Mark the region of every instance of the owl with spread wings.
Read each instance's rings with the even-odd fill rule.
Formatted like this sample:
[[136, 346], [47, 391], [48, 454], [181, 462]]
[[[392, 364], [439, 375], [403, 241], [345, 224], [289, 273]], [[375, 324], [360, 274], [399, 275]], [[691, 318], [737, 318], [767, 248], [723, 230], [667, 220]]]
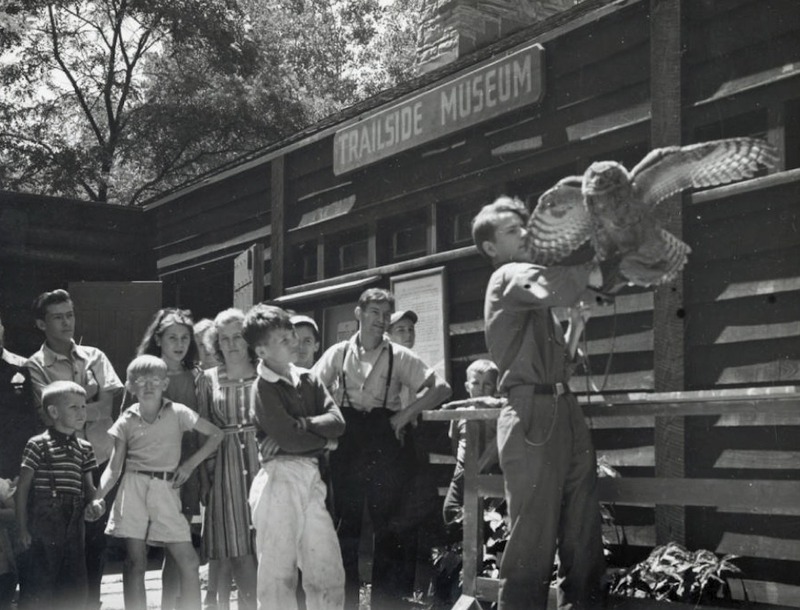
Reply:
[[777, 159], [774, 149], [762, 140], [744, 137], [712, 141], [686, 146], [655, 149], [645, 156], [630, 172], [619, 163], [612, 161], [594, 162], [582, 176], [566, 177], [541, 195], [528, 223], [528, 240], [531, 256], [535, 262], [547, 265], [559, 262], [587, 242], [591, 242], [597, 261], [618, 260], [616, 272], [619, 276], [613, 287], [606, 281], [605, 289], [613, 293], [626, 283], [646, 287], [659, 285], [672, 281], [687, 262], [691, 247], [660, 226], [654, 210], [659, 203], [684, 189], [715, 186], [754, 176], [763, 167], [772, 167]]

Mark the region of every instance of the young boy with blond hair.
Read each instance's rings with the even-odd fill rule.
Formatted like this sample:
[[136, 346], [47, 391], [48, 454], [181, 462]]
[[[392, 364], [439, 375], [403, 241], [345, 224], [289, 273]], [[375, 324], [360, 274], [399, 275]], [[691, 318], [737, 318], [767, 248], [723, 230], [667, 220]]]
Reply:
[[320, 476], [318, 458], [327, 450], [336, 449], [338, 437], [344, 432], [345, 422], [339, 409], [323, 385], [312, 372], [293, 365], [297, 357], [298, 339], [289, 314], [278, 307], [257, 304], [246, 314], [242, 335], [259, 357], [258, 378], [253, 387], [253, 407], [257, 430], [261, 468], [251, 487], [249, 501], [256, 534], [256, 550], [258, 562], [257, 595], [259, 610], [293, 610], [297, 608], [296, 587], [300, 568], [308, 610], [339, 610], [343, 607], [345, 577], [340, 548], [331, 517], [325, 506], [326, 487]]
[[[75, 435], [86, 424], [86, 390], [72, 381], [56, 381], [44, 387], [42, 394], [42, 405], [51, 423], [45, 432], [28, 440], [24, 450], [16, 497], [16, 511], [21, 547], [30, 551], [25, 566], [23, 598], [19, 601], [22, 608], [83, 608], [86, 603], [87, 579], [84, 534], [84, 518], [87, 504], [93, 500], [95, 492], [91, 471], [97, 466], [91, 443]], [[103, 512], [90, 510], [87, 515], [96, 519]]]
[[[119, 478], [124, 467], [125, 472], [113, 506], [106, 530], [109, 535], [125, 539], [127, 554], [123, 577], [123, 586], [126, 610], [145, 610], [147, 606], [144, 578], [147, 564], [147, 544], [164, 545], [175, 561], [180, 573], [181, 609], [194, 610], [200, 607], [199, 560], [192, 544], [189, 523], [182, 514], [179, 488], [188, 479], [199, 464], [213, 453], [223, 438], [223, 432], [187, 406], [162, 398], [169, 381], [166, 362], [155, 356], [143, 355], [132, 360], [127, 370], [127, 389], [139, 400], [121, 414], [109, 431], [115, 442], [108, 465], [103, 473], [93, 508], [98, 511], [103, 508], [103, 499]], [[184, 432], [194, 430], [207, 437], [204, 444], [181, 464], [181, 440]]]
[[[498, 378], [498, 370], [494, 362], [487, 359], [477, 359], [470, 364], [466, 371], [465, 386], [469, 399], [448, 403], [443, 408], [469, 407], [486, 408], [496, 408], [506, 403], [503, 399], [495, 398]], [[443, 505], [443, 516], [445, 524], [449, 526], [460, 523], [463, 519], [464, 477], [464, 465], [466, 445], [466, 420], [451, 421], [449, 436], [456, 444], [456, 463], [451, 481]], [[485, 423], [490, 432], [479, 450], [479, 454], [483, 455], [489, 445], [495, 447], [494, 452], [485, 458], [483, 466], [489, 466], [497, 462], [495, 437], [496, 433], [496, 426], [494, 421]]]

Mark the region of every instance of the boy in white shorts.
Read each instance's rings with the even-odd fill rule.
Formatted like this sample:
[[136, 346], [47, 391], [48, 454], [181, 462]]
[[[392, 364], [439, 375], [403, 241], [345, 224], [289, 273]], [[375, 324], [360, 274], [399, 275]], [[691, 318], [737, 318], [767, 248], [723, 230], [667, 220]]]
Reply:
[[[125, 466], [125, 471], [106, 530], [107, 534], [125, 539], [127, 552], [123, 578], [124, 597], [126, 610], [145, 610], [147, 606], [144, 579], [146, 568], [146, 544], [164, 545], [179, 567], [181, 582], [181, 608], [194, 610], [200, 606], [199, 560], [192, 544], [189, 524], [182, 514], [179, 487], [187, 480], [198, 465], [216, 450], [223, 437], [221, 430], [184, 405], [163, 399], [162, 395], [168, 384], [167, 367], [163, 360], [150, 354], [134, 358], [127, 370], [127, 387], [139, 401], [124, 411], [108, 431], [114, 439], [114, 448], [108, 465], [103, 473], [93, 506], [97, 511], [103, 507], [103, 498], [116, 482]], [[207, 437], [200, 449], [179, 465], [182, 434], [189, 430], [195, 430]]]

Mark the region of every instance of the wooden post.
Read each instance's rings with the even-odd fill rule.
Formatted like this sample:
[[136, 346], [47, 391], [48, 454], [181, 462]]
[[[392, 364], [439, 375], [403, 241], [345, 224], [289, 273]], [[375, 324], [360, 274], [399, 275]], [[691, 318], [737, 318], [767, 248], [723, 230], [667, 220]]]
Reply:
[[[682, 144], [682, 41], [681, 0], [650, 0], [651, 128], [651, 148]], [[684, 390], [684, 295], [683, 278], [681, 274], [674, 282], [654, 290], [654, 385], [657, 392]], [[655, 468], [657, 477], [684, 477], [686, 473], [686, 423], [684, 417], [657, 417], [655, 427]], [[686, 514], [684, 508], [658, 505], [655, 510], [656, 542], [662, 544], [671, 541], [686, 544]], [[682, 195], [677, 195], [662, 203], [659, 210], [666, 212], [662, 218], [665, 228], [678, 237], [682, 237]]]
[[285, 245], [285, 156], [278, 156], [271, 161], [271, 188], [270, 192], [271, 208], [271, 282], [270, 297], [275, 298], [283, 295], [284, 289]]
[[462, 594], [472, 598], [476, 597], [478, 568], [482, 562], [482, 543], [483, 539], [482, 522], [482, 499], [478, 491], [478, 471], [480, 426], [485, 424], [480, 420], [466, 420], [466, 435], [464, 471], [464, 488], [463, 507], [464, 511], [463, 526], [463, 581]]

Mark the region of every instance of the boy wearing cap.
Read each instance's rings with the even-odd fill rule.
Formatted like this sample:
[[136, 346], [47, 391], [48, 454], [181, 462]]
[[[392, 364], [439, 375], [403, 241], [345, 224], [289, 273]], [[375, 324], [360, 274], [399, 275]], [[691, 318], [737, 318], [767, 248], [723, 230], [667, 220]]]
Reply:
[[310, 369], [313, 365], [315, 361], [315, 356], [320, 348], [320, 335], [318, 326], [314, 319], [309, 316], [300, 314], [293, 314], [290, 319], [298, 339], [297, 360], [294, 364], [299, 367]]
[[415, 342], [415, 326], [418, 321], [418, 316], [413, 310], [401, 310], [392, 314], [388, 333], [392, 341], [409, 349], [413, 349]]

